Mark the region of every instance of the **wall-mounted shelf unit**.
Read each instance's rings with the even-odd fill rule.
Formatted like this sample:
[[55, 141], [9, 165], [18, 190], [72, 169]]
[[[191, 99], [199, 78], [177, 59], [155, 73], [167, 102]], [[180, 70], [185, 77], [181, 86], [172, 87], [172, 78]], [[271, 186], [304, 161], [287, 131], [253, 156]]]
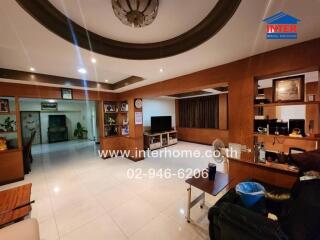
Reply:
[[300, 105], [315, 105], [320, 104], [320, 101], [311, 101], [307, 102], [281, 102], [275, 103], [259, 104], [254, 104], [254, 106], [255, 108], [260, 107], [270, 107], [283, 106]]
[[[269, 87], [263, 88], [258, 90], [258, 86], [262, 86], [260, 83], [256, 82], [255, 96], [265, 95], [263, 101], [268, 103], [263, 103], [259, 104], [255, 103], [253, 105], [255, 117], [256, 120], [260, 119], [261, 120], [275, 119], [280, 120], [280, 124], [288, 124], [288, 119], [302, 119], [302, 114], [305, 114], [303, 118], [305, 122], [304, 131], [307, 136], [301, 137], [294, 137], [287, 135], [278, 135], [269, 133], [269, 128], [267, 127], [267, 133], [263, 133], [253, 132], [254, 146], [263, 145], [264, 151], [280, 154], [289, 154], [289, 149], [293, 147], [303, 149], [306, 151], [311, 151], [319, 148], [318, 147], [320, 142], [319, 134], [320, 126], [320, 105], [319, 84], [319, 80], [305, 83], [304, 88], [304, 97], [303, 101], [273, 102], [273, 88]], [[263, 163], [259, 161], [259, 154], [255, 153], [255, 163], [260, 165], [283, 170], [283, 171], [294, 172], [299, 171], [286, 164], [275, 162], [269, 162]], [[293, 112], [290, 117], [285, 118], [287, 114], [281, 114], [281, 111], [292, 111], [292, 106], [297, 106], [297, 111], [303, 107], [304, 111], [299, 112]], [[308, 101], [308, 96], [313, 95], [313, 101]], [[283, 132], [287, 133], [289, 129], [287, 125], [287, 130]], [[263, 83], [267, 85], [266, 82]], [[285, 120], [283, 121], [283, 116]]]
[[126, 101], [117, 102], [115, 101], [105, 101], [103, 106], [104, 110], [103, 120], [104, 126], [104, 137], [125, 136], [129, 135], [129, 130], [128, 109], [128, 105]]

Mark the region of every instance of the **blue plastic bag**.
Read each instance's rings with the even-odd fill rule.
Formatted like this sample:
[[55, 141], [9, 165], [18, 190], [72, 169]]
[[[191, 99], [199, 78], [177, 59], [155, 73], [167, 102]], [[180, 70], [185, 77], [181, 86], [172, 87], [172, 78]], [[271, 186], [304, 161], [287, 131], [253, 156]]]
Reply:
[[260, 200], [260, 199], [265, 197], [265, 188], [260, 184], [256, 182], [242, 182], [236, 185], [236, 192], [239, 194], [241, 199], [243, 203], [246, 207], [250, 207], [252, 206]]

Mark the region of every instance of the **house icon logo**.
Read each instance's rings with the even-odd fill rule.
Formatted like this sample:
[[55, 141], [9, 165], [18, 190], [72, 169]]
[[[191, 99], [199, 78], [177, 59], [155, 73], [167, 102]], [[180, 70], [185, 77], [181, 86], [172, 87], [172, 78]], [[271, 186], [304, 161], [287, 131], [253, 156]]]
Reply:
[[298, 19], [287, 14], [283, 12], [280, 12], [276, 14], [263, 20], [263, 21], [267, 23], [266, 32], [266, 38], [269, 39], [297, 39], [297, 25], [301, 20]]

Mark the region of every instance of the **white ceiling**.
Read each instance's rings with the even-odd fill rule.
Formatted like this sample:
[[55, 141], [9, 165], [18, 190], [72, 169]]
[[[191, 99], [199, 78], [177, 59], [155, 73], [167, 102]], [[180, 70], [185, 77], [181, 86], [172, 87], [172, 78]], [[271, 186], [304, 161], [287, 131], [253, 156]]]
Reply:
[[218, 0], [201, 0], [201, 5], [198, 1], [192, 0], [159, 0], [159, 8], [157, 17], [151, 25], [141, 28], [133, 28], [125, 25], [114, 15], [112, 7], [111, 0], [67, 0], [63, 1], [59, 0], [49, 0], [56, 8], [81, 26], [102, 36], [116, 40], [135, 43], [146, 43], [162, 41], [175, 37], [187, 31], [202, 21], [214, 7]]
[[[132, 75], [144, 77], [144, 81], [116, 90], [119, 92], [186, 74], [227, 63], [259, 53], [320, 37], [320, 0], [290, 0], [243, 0], [239, 8], [233, 17], [220, 32], [211, 39], [196, 48], [175, 56], [156, 60], [127, 60], [114, 58], [92, 53], [88, 50], [80, 49], [49, 31], [35, 20], [27, 13], [13, 0], [0, 0], [0, 67], [28, 71], [31, 65], [40, 73], [77, 78], [82, 76], [76, 71], [80, 67], [85, 67], [88, 71], [86, 78], [95, 81], [103, 82], [107, 78], [111, 84]], [[120, 27], [128, 30], [118, 32], [114, 27], [108, 36], [122, 40], [129, 39], [133, 41], [149, 41], [173, 36], [171, 25], [178, 31], [183, 31], [199, 21], [199, 16], [203, 16], [205, 7], [209, 4], [207, 0], [195, 1], [200, 7], [192, 7], [193, 12], [186, 15], [179, 4], [164, 13], [160, 11], [171, 4], [167, 2], [178, 2], [182, 5], [184, 1], [160, 0], [159, 18], [167, 23], [157, 23], [148, 30], [142, 30], [145, 38], [134, 36], [139, 34], [136, 29], [129, 29], [125, 26]], [[270, 16], [280, 11], [283, 11], [302, 20], [298, 27], [298, 40], [265, 40], [265, 24], [261, 21], [266, 17]], [[113, 15], [108, 14], [108, 18], [103, 18], [100, 24], [94, 24], [97, 20], [91, 15], [96, 11], [102, 16], [99, 8], [102, 0], [90, 1], [78, 0], [83, 16], [88, 16], [84, 13], [89, 7], [83, 3], [90, 5], [90, 13], [85, 21], [91, 28], [101, 32], [101, 34], [108, 34], [106, 29], [110, 27], [110, 22], [104, 19], [111, 18], [118, 21]], [[58, 2], [64, 2], [66, 6], [71, 5], [69, 9], [75, 9], [76, 0], [50, 0], [58, 6]], [[70, 17], [82, 19], [75, 12], [70, 10]], [[166, 18], [165, 14], [170, 14], [173, 10], [177, 18]], [[191, 1], [187, 1], [186, 11], [190, 11], [192, 5]], [[97, 63], [93, 65], [89, 59], [93, 56], [97, 59]], [[179, 19], [180, 23], [174, 23], [175, 19]], [[151, 34], [161, 30], [161, 34]], [[163, 73], [159, 72], [160, 67], [164, 69]], [[185, 27], [180, 22], [185, 22]], [[151, 35], [145, 34], [149, 31]]]

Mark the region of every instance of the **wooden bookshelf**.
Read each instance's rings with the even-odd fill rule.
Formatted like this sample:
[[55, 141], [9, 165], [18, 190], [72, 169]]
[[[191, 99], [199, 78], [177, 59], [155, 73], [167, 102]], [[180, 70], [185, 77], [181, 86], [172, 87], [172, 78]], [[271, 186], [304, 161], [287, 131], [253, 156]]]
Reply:
[[254, 104], [255, 109], [256, 108], [261, 107], [270, 107], [283, 106], [300, 105], [315, 105], [320, 104], [320, 101], [312, 101], [308, 102], [281, 102], [275, 103], [259, 104]]
[[128, 117], [128, 103], [125, 101], [105, 101], [103, 104], [103, 109], [104, 113], [103, 115], [104, 137], [125, 136], [129, 134], [129, 129], [128, 131], [129, 126]]

